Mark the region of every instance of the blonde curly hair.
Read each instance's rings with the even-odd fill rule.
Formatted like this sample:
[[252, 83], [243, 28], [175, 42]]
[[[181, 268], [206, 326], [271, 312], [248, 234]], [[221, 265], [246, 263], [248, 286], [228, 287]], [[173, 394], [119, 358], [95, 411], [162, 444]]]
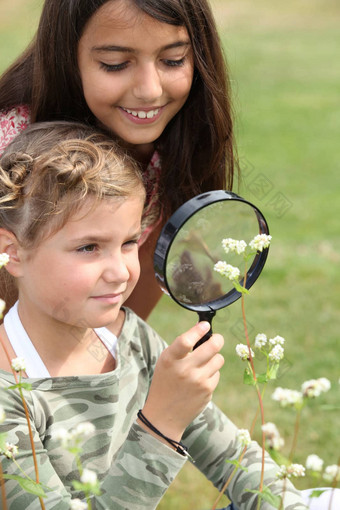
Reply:
[[86, 199], [90, 196], [94, 205], [103, 198], [110, 197], [120, 200], [139, 194], [145, 202], [145, 191], [141, 174], [137, 163], [103, 133], [81, 123], [57, 121], [33, 124], [19, 135], [8, 147], [0, 159], [0, 226], [14, 233], [22, 246], [26, 248], [35, 247], [45, 238], [62, 228], [71, 216], [83, 206]]

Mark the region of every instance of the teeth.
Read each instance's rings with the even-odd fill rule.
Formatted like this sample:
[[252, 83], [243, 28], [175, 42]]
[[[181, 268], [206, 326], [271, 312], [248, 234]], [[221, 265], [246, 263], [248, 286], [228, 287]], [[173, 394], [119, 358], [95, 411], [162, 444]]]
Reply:
[[143, 111], [135, 111], [124, 108], [123, 107], [124, 110], [135, 117], [137, 117], [141, 119], [145, 119], [146, 118], [150, 119], [157, 115], [159, 113], [159, 109], [151, 110], [147, 112]]

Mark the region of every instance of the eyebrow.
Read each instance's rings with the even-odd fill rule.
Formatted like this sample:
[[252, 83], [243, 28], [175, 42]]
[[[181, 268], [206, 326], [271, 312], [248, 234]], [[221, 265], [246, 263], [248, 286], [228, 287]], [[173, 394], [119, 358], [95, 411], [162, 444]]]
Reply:
[[[137, 51], [133, 48], [123, 46], [113, 45], [104, 45], [100, 46], [95, 46], [91, 48], [91, 51], [96, 52], [112, 52], [133, 53], [137, 53]], [[164, 51], [175, 48], [188, 47], [191, 43], [188, 41], [178, 41], [164, 46], [160, 48], [160, 51]]]
[[[113, 237], [99, 234], [96, 234], [92, 235], [91, 234], [78, 238], [76, 238], [72, 239], [72, 243], [79, 244], [89, 244], [101, 242], [105, 242], [103, 243], [109, 242], [113, 239], [111, 238]], [[127, 234], [127, 239], [140, 237], [141, 233], [142, 233], [141, 228], [139, 228]]]

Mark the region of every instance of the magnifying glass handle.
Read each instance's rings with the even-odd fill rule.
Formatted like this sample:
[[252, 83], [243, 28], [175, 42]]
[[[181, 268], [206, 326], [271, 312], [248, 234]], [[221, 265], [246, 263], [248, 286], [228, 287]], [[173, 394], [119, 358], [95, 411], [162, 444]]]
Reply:
[[208, 310], [210, 311], [206, 311], [198, 312], [199, 317], [199, 321], [206, 321], [210, 323], [210, 330], [197, 342], [193, 348], [193, 350], [209, 339], [212, 335], [213, 331], [212, 332], [212, 327], [211, 325], [213, 317], [215, 316], [216, 312], [215, 310]]

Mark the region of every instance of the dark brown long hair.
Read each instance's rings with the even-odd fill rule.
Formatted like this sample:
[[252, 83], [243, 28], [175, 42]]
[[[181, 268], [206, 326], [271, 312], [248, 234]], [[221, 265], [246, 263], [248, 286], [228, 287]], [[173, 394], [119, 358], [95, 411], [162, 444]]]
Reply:
[[[161, 22], [186, 27], [192, 43], [195, 69], [193, 83], [188, 99], [182, 108], [167, 126], [156, 144], [161, 156], [162, 166], [160, 189], [160, 199], [168, 215], [186, 200], [200, 193], [214, 189], [232, 189], [235, 159], [232, 112], [227, 67], [215, 22], [207, 0], [129, 0], [145, 13]], [[0, 110], [20, 104], [29, 104], [33, 121], [60, 120], [75, 120], [95, 124], [96, 120], [86, 104], [82, 89], [77, 60], [78, 42], [89, 19], [107, 0], [45, 0], [37, 33], [32, 43], [0, 79]]]

